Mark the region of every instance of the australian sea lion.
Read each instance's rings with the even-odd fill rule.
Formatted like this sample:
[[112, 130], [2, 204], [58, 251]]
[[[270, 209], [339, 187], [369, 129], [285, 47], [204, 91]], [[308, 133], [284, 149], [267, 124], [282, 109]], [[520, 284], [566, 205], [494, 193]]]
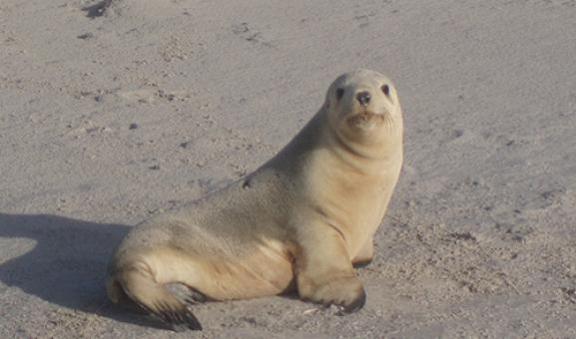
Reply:
[[373, 235], [381, 223], [400, 173], [403, 157], [403, 125], [401, 108], [396, 90], [388, 78], [375, 71], [359, 70], [338, 77], [329, 88], [322, 108], [289, 144], [274, 157], [247, 177], [180, 209], [157, 216], [134, 227], [120, 245], [110, 265], [107, 288], [109, 296], [115, 303], [126, 296], [146, 310], [177, 328], [201, 329], [189, 306], [204, 300], [224, 300], [248, 298], [279, 294], [296, 288], [301, 298], [317, 303], [339, 305], [346, 313], [361, 309], [365, 301], [364, 289], [353, 268], [353, 264], [370, 262], [373, 256]]

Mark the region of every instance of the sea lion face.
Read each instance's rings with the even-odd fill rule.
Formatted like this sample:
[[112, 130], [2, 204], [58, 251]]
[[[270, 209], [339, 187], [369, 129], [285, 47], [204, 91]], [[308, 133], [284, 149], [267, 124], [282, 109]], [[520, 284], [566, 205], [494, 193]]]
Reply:
[[350, 141], [365, 143], [373, 143], [381, 141], [388, 136], [402, 130], [402, 114], [396, 89], [390, 80], [380, 73], [374, 71], [361, 69], [341, 76], [334, 81], [328, 91], [325, 105], [328, 113], [328, 119], [333, 129], [341, 136]]

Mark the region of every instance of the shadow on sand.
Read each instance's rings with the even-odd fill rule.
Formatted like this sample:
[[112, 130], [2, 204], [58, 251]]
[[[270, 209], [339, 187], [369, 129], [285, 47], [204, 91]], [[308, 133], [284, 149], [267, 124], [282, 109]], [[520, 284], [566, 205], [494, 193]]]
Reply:
[[107, 300], [105, 288], [106, 267], [115, 249], [130, 228], [126, 225], [110, 224], [102, 224], [51, 215], [13, 215], [0, 213], [0, 239], [22, 238], [32, 239], [37, 243], [33, 249], [0, 265], [0, 281], [9, 286], [17, 287], [25, 292], [39, 297], [49, 302], [65, 307], [112, 318], [119, 321], [142, 325], [153, 326], [140, 316], [115, 307]]

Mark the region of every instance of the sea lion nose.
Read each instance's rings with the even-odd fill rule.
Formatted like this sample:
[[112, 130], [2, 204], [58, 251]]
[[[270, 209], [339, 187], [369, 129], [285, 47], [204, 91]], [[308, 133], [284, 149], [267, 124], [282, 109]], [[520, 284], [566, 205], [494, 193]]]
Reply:
[[371, 95], [368, 91], [364, 91], [356, 94], [356, 98], [361, 105], [366, 106], [368, 105], [371, 99]]

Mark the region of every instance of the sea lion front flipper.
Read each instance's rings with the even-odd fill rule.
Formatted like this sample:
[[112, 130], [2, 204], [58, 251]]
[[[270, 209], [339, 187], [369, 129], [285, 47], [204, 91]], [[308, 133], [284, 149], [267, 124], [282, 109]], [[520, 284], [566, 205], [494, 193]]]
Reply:
[[367, 298], [362, 284], [356, 275], [348, 254], [343, 237], [336, 229], [321, 223], [305, 228], [299, 238], [299, 243], [303, 252], [297, 258], [297, 281], [299, 294], [302, 299], [326, 305], [339, 305], [344, 313], [349, 313], [357, 311], [363, 307]]
[[356, 267], [364, 267], [368, 265], [372, 262], [374, 255], [374, 245], [373, 243], [374, 241], [371, 236], [365, 243], [362, 247], [357, 255], [353, 258], [352, 262], [355, 268]]

